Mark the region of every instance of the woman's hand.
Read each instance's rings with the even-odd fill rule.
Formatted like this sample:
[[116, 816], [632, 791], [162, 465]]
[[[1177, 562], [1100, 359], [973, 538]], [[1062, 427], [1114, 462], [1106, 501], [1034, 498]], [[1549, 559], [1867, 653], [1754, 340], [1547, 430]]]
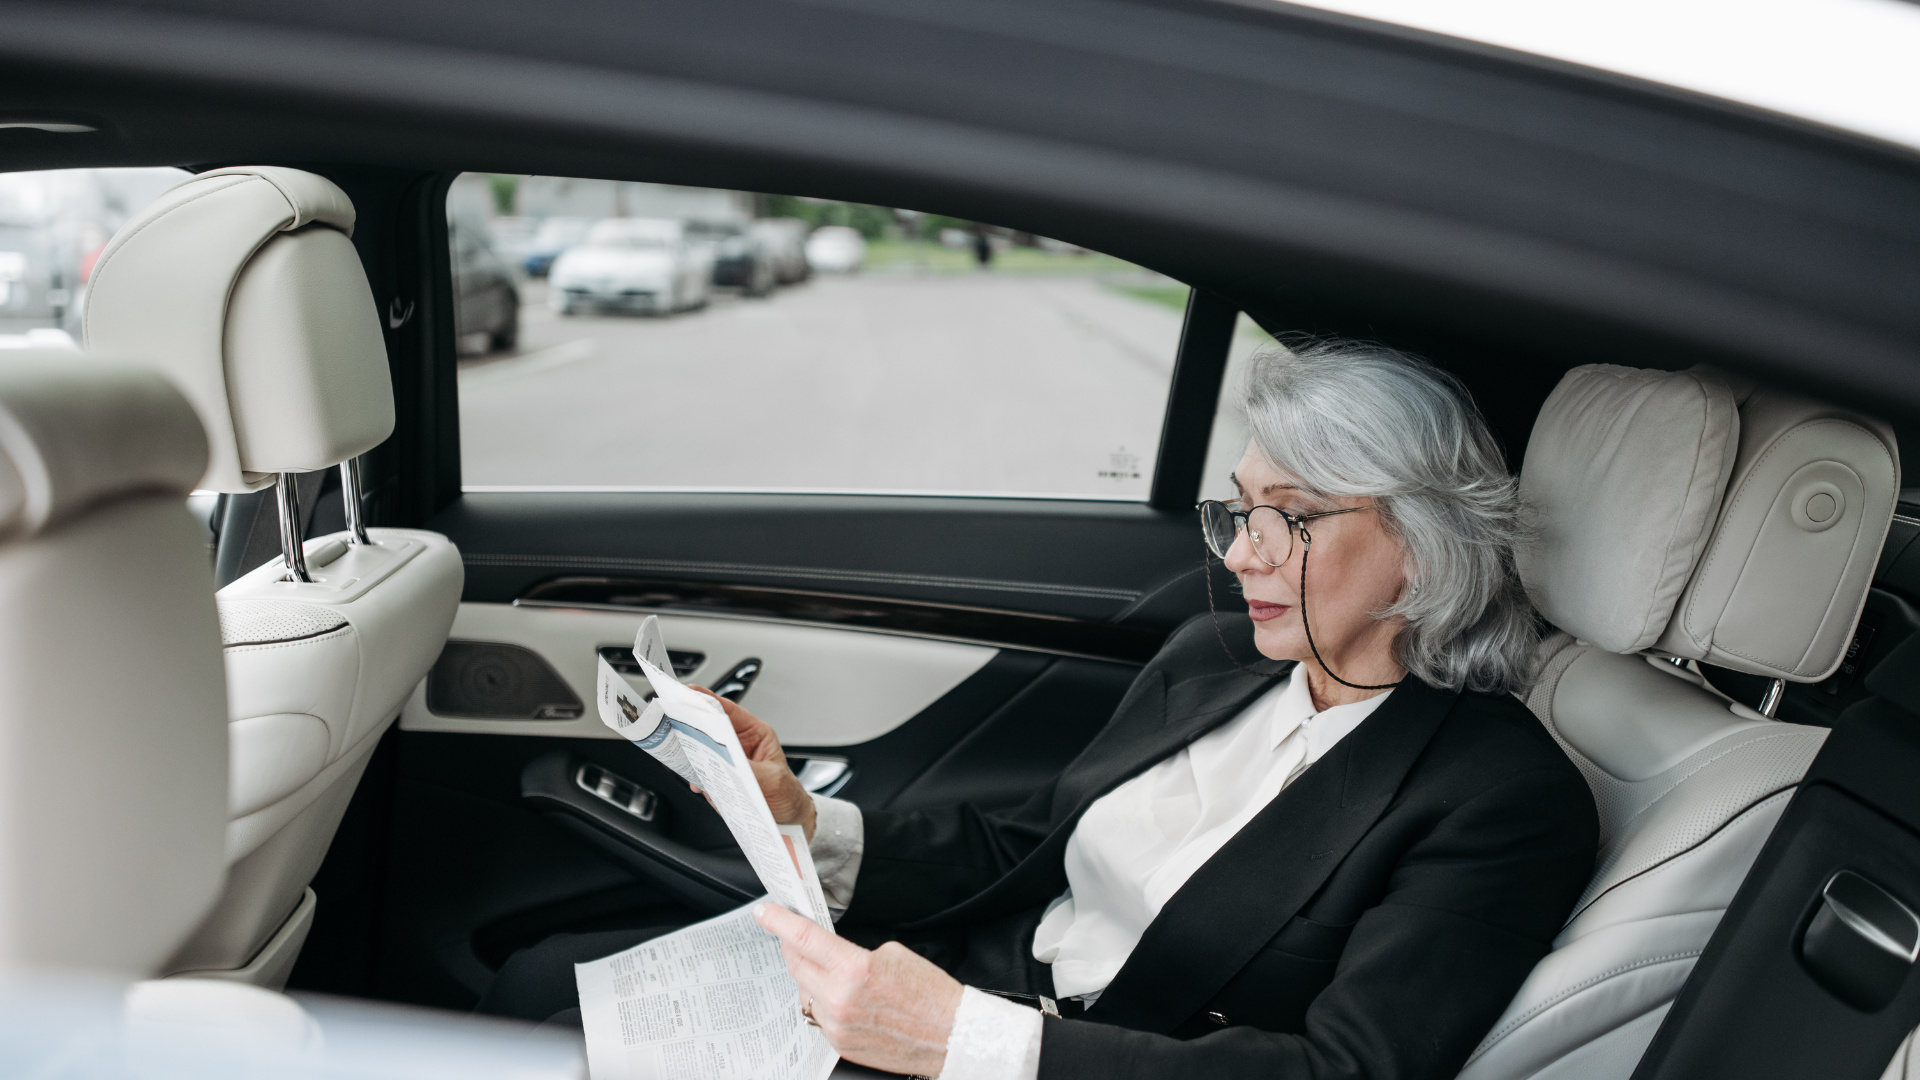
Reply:
[[895, 941], [870, 952], [777, 905], [765, 902], [754, 907], [754, 916], [761, 926], [779, 937], [785, 962], [799, 989], [800, 997], [835, 1050], [849, 1061], [884, 1071], [923, 1076], [938, 1076], [945, 1066], [947, 1044], [962, 995], [962, 985], [930, 962]]
[[777, 736], [771, 727], [734, 702], [716, 695], [706, 688], [695, 686], [694, 690], [712, 697], [722, 705], [741, 743], [775, 821], [780, 824], [801, 824], [809, 843], [813, 837], [817, 818], [813, 801], [789, 766]]

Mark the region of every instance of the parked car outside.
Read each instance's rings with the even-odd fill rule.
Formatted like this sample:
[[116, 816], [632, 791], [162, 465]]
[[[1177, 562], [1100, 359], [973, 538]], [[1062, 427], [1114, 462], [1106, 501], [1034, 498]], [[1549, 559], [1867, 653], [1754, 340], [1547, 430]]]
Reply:
[[811, 268], [806, 258], [807, 224], [799, 218], [763, 218], [751, 222], [750, 229], [766, 250], [777, 284], [794, 284], [805, 280], [810, 276]]
[[609, 218], [594, 224], [580, 243], [568, 249], [551, 265], [549, 305], [557, 312], [568, 316], [590, 306], [656, 314], [668, 314], [705, 305], [710, 300], [714, 258], [712, 244], [690, 242], [680, 222], [659, 219]]
[[770, 295], [777, 283], [769, 254], [765, 246], [744, 220], [689, 220], [684, 225], [690, 241], [710, 244], [713, 250], [712, 282], [716, 285], [739, 287], [750, 297]]
[[449, 245], [451, 254], [456, 348], [464, 356], [512, 350], [518, 346], [520, 296], [513, 270], [492, 248], [490, 232], [486, 221], [460, 214], [449, 219]]
[[523, 271], [530, 277], [546, 277], [556, 259], [570, 247], [582, 240], [593, 224], [593, 219], [581, 217], [551, 217], [543, 220], [526, 246], [522, 262]]
[[805, 258], [813, 270], [826, 273], [850, 273], [859, 270], [865, 255], [865, 241], [859, 231], [850, 227], [828, 225], [816, 229], [806, 243]]
[[77, 336], [80, 331], [86, 288], [93, 266], [108, 239], [132, 214], [190, 174], [177, 168], [80, 169], [0, 173], [0, 333], [17, 334], [34, 328], [57, 327]]

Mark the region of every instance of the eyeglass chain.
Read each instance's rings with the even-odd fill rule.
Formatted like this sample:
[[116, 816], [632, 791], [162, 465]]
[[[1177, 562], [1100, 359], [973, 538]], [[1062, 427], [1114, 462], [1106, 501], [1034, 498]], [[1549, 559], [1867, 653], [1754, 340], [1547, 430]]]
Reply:
[[[1319, 653], [1313, 638], [1307, 616], [1305, 579], [1307, 562], [1311, 547], [1310, 535], [1303, 524], [1299, 529], [1303, 547], [1300, 580], [1300, 606], [1303, 626], [1314, 657], [1329, 677], [1349, 688], [1367, 690], [1395, 688], [1397, 683], [1371, 685], [1355, 684], [1341, 678], [1334, 672]], [[1266, 678], [1279, 678], [1279, 675], [1256, 672], [1241, 664], [1228, 645], [1218, 620], [1218, 614], [1211, 588], [1211, 567], [1203, 550], [1202, 568], [1212, 622], [1223, 651], [1236, 668], [1245, 673]]]

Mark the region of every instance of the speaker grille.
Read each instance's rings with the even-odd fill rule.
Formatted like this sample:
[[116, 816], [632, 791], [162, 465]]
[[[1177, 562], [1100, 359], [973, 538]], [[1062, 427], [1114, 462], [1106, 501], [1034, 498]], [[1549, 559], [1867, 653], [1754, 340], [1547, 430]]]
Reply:
[[427, 705], [434, 714], [451, 717], [510, 720], [568, 720], [580, 717], [585, 710], [579, 698], [545, 659], [526, 647], [511, 644], [450, 640], [428, 675]]

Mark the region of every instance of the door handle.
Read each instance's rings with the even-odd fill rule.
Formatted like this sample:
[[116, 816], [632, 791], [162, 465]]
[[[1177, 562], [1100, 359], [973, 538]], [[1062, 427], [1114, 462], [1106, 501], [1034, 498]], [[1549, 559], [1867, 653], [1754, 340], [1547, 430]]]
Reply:
[[1834, 874], [1821, 892], [1818, 908], [1801, 941], [1801, 958], [1815, 978], [1835, 995], [1863, 1010], [1876, 1011], [1894, 998], [1920, 953], [1920, 916], [1875, 883], [1848, 869]]
[[851, 764], [843, 758], [809, 756], [802, 758], [789, 759], [803, 788], [811, 793], [831, 797], [844, 788], [851, 778]]
[[714, 684], [711, 689], [715, 695], [738, 703], [747, 692], [762, 670], [762, 661], [758, 658], [749, 658], [742, 660], [718, 680]]
[[[628, 646], [603, 646], [597, 649], [597, 654], [608, 662], [613, 669], [623, 675], [644, 678], [644, 672], [634, 657], [632, 648]], [[705, 654], [696, 651], [668, 650], [668, 657], [674, 676], [683, 680], [694, 673], [706, 660]]]

